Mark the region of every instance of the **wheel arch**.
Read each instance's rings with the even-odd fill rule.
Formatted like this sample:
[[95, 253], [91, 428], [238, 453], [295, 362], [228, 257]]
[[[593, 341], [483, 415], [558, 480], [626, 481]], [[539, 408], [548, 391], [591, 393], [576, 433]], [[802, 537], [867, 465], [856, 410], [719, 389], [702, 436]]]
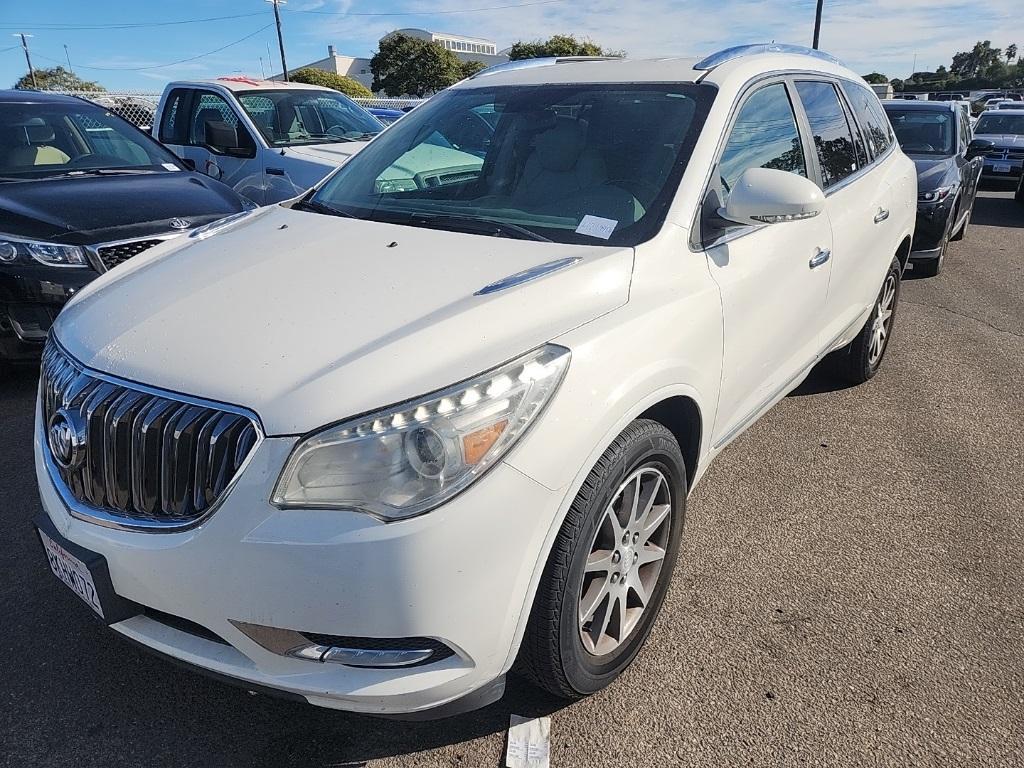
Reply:
[[661, 424], [671, 431], [680, 447], [686, 465], [687, 477], [687, 489], [691, 488], [697, 476], [703, 427], [700, 408], [693, 398], [683, 395], [675, 395], [666, 398], [644, 410], [635, 418], [653, 420]]
[[901, 270], [905, 270], [907, 266], [911, 252], [912, 240], [911, 235], [906, 235], [896, 250], [896, 255], [901, 265]]

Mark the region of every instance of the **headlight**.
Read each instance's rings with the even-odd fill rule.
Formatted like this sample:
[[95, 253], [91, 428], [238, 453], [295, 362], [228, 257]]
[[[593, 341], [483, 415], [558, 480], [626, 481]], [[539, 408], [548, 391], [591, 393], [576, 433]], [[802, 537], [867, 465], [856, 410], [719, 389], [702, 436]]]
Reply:
[[951, 193], [955, 186], [947, 186], [924, 192], [919, 193], [918, 198], [919, 202], [929, 203], [933, 203], [942, 201]]
[[548, 344], [498, 368], [436, 393], [328, 428], [303, 440], [291, 455], [274, 491], [272, 502], [279, 507], [347, 509], [369, 513], [387, 521], [411, 517], [433, 509], [469, 486], [508, 451], [541, 411], [562, 380], [569, 361], [569, 349]]
[[56, 244], [24, 239], [0, 234], [0, 263], [28, 262], [30, 259], [49, 266], [68, 267], [78, 267], [89, 266], [85, 250], [80, 246]]

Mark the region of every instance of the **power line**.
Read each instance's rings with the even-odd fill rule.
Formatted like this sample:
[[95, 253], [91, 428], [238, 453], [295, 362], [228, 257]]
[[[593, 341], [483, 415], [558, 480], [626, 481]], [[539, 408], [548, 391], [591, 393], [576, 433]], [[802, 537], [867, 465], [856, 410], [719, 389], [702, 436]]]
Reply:
[[[239, 39], [213, 50], [190, 57], [162, 64], [136, 67], [107, 67], [79, 64], [76, 68], [103, 71], [143, 71], [169, 67], [203, 58], [220, 52], [243, 42], [269, 29], [274, 24], [268, 24]], [[37, 54], [38, 57], [60, 64], [64, 63], [59, 60]]]
[[91, 30], [114, 29], [129, 29], [149, 27], [159, 27], [232, 20], [259, 16], [263, 16], [265, 12], [256, 12], [252, 13], [240, 14], [204, 18], [154, 22], [133, 22], [102, 24], [82, 24], [47, 22], [38, 23], [0, 24], [0, 29], [21, 28], [32, 28], [58, 31], [63, 30]]
[[288, 9], [288, 14], [297, 13], [351, 17], [388, 17], [449, 15], [474, 13], [558, 4], [566, 2], [568, 0], [538, 0], [530, 2], [464, 9], [421, 11], [369, 12], [353, 12], [331, 11]]

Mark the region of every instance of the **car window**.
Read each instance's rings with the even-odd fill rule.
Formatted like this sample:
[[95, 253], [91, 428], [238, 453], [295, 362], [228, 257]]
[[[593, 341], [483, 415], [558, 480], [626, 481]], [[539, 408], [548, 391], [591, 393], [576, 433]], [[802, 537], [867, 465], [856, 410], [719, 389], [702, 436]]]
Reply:
[[164, 172], [180, 170], [179, 162], [165, 148], [110, 111], [85, 102], [71, 101], [40, 104], [8, 103], [0, 105], [0, 176], [15, 178], [42, 178], [48, 176], [86, 174], [98, 170], [113, 172], [117, 170]]
[[877, 97], [871, 90], [854, 83], [845, 82], [843, 86], [856, 118], [864, 132], [868, 150], [872, 159], [877, 158], [887, 150], [891, 144], [889, 123]]
[[222, 123], [237, 128], [239, 123], [238, 118], [226, 101], [220, 96], [213, 93], [200, 91], [196, 93], [190, 113], [188, 143], [197, 146], [204, 146], [208, 144], [206, 130], [208, 123]]
[[189, 91], [185, 89], [175, 89], [168, 97], [165, 103], [158, 135], [161, 143], [182, 145], [187, 143], [187, 122], [184, 118]]
[[1024, 135], [1024, 115], [990, 113], [981, 115], [975, 127], [975, 135], [997, 135], [1001, 134]]
[[358, 141], [366, 140], [382, 131], [383, 125], [367, 111], [340, 93], [309, 89], [243, 91], [237, 94], [239, 102], [269, 144], [276, 147]]
[[905, 109], [890, 105], [887, 111], [901, 148], [909, 154], [922, 154], [948, 156], [956, 151], [956, 137], [953, 112], [941, 111]]
[[807, 177], [806, 161], [793, 109], [785, 85], [778, 83], [761, 88], [749, 97], [740, 110], [733, 125], [719, 164], [718, 175], [721, 188], [719, 198], [723, 205], [744, 171], [750, 168], [769, 168], [786, 171]]
[[653, 236], [663, 221], [716, 92], [714, 86], [689, 84], [584, 84], [458, 88], [440, 93], [398, 121], [338, 170], [311, 199], [323, 209], [333, 209], [359, 218], [496, 236], [546, 239], [566, 243], [634, 245]]
[[821, 169], [823, 187], [827, 189], [855, 172], [859, 167], [850, 126], [834, 86], [825, 82], [802, 81], [797, 83], [797, 90], [809, 122]]

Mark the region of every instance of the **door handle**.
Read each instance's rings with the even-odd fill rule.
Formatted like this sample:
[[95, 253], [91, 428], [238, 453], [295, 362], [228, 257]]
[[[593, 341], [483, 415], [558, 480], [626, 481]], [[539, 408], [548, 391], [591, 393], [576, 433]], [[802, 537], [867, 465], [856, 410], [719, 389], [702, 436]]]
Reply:
[[831, 250], [818, 248], [809, 261], [809, 267], [813, 269], [827, 262], [831, 256]]
[[874, 217], [874, 223], [880, 223], [886, 220], [889, 216], [889, 211], [880, 207], [878, 213]]
[[266, 174], [271, 175], [284, 176], [286, 172], [282, 169], [274, 167], [268, 167], [264, 170]]

